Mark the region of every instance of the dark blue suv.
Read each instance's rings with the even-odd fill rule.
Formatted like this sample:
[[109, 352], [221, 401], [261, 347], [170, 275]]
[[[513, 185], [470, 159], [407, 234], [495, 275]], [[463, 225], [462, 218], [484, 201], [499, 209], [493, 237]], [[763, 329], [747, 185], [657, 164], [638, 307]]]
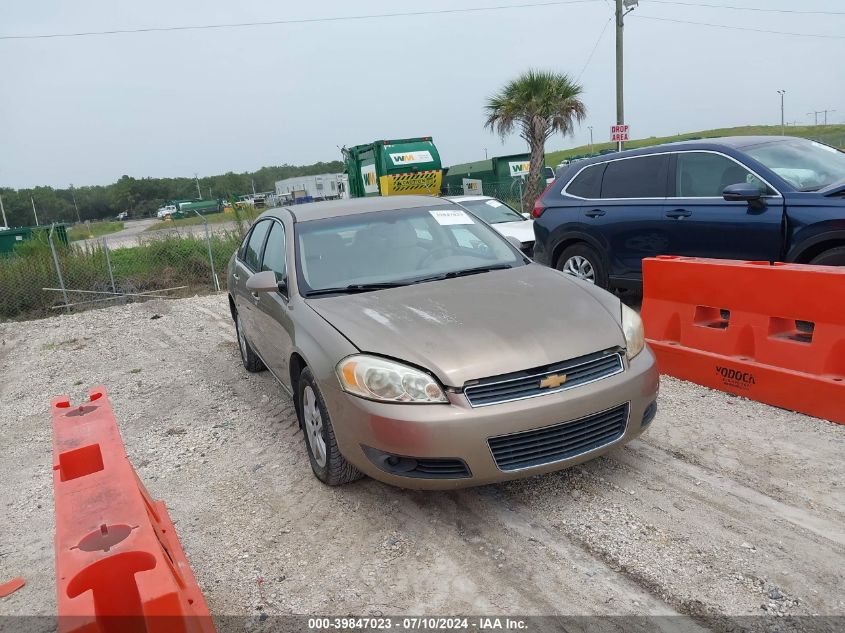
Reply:
[[663, 254], [763, 261], [779, 261], [845, 266], [845, 153], [830, 146], [804, 139], [788, 137], [728, 137], [703, 141], [690, 141], [616, 153], [577, 162], [560, 169], [556, 179], [538, 200], [533, 211], [535, 235], [534, 259], [607, 288], [640, 286], [642, 258]]

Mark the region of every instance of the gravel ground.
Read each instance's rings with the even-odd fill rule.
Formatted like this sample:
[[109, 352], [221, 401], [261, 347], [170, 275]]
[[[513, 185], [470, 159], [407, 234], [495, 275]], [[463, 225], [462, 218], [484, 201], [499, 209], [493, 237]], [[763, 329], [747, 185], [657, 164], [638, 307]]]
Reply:
[[368, 479], [340, 488], [326, 488], [312, 476], [292, 405], [268, 373], [250, 375], [241, 367], [224, 294], [172, 301], [154, 301], [29, 322], [0, 325], [0, 429], [5, 444], [0, 457], [0, 582], [22, 574], [28, 585], [0, 602], [0, 615], [54, 613], [53, 523], [49, 400], [66, 392], [78, 403], [92, 385], [107, 385], [131, 461], [153, 495], [164, 499], [213, 614], [496, 614], [685, 615], [692, 626], [731, 631], [726, 615], [845, 615], [845, 491], [842, 484], [845, 427], [664, 377], [658, 416], [646, 436], [604, 457], [560, 473], [497, 486], [438, 493], [400, 490]]

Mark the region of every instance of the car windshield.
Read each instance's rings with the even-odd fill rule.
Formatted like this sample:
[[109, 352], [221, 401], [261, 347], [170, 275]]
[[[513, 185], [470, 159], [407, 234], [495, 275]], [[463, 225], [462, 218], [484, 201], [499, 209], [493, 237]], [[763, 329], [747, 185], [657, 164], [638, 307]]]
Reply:
[[296, 223], [296, 261], [300, 293], [306, 296], [336, 292], [358, 292], [467, 274], [479, 274], [491, 270], [525, 265], [525, 259], [497, 233], [465, 211], [453, 205], [442, 204], [436, 206], [365, 213]]
[[486, 222], [490, 224], [495, 224], [520, 221], [527, 221], [524, 217], [508, 205], [496, 199], [491, 199], [479, 198], [481, 199], [462, 200], [458, 203], [467, 208]]
[[762, 145], [747, 149], [745, 152], [798, 189], [804, 191], [814, 191], [845, 179], [845, 153], [823, 144], [804, 139], [791, 139]]

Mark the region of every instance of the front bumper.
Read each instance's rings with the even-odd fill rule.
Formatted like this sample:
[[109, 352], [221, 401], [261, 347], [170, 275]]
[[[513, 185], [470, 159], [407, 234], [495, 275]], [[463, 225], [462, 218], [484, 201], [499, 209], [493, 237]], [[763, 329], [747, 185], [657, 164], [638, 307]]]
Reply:
[[[492, 483], [554, 471], [587, 461], [637, 437], [651, 420], [659, 386], [659, 380], [655, 357], [647, 346], [620, 374], [565, 391], [528, 399], [475, 408], [471, 407], [463, 393], [448, 393], [450, 403], [441, 405], [414, 405], [373, 402], [347, 394], [335, 382], [321, 385], [340, 450], [348, 461], [370, 477], [401, 487], [427, 489], [448, 489]], [[497, 465], [488, 443], [488, 438], [531, 430], [580, 419], [628, 403], [628, 418], [622, 435], [608, 444], [562, 460], [516, 470], [501, 470]], [[431, 460], [464, 461], [470, 476], [429, 478], [422, 476], [407, 476], [386, 471], [384, 463], [372, 457], [379, 451], [386, 454]]]

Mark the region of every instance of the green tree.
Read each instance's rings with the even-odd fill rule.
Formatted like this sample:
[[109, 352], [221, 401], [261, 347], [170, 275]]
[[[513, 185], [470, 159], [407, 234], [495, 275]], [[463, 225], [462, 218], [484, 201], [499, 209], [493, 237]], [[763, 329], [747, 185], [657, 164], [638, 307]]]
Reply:
[[523, 194], [523, 211], [530, 211], [542, 190], [541, 174], [545, 158], [545, 141], [555, 133], [560, 133], [565, 136], [572, 134], [576, 122], [580, 123], [586, 116], [586, 107], [581, 100], [582, 86], [563, 73], [529, 70], [505, 85], [500, 92], [489, 98], [485, 107], [487, 116], [484, 126], [504, 138], [516, 129], [529, 146], [531, 155], [529, 175], [526, 189]]

